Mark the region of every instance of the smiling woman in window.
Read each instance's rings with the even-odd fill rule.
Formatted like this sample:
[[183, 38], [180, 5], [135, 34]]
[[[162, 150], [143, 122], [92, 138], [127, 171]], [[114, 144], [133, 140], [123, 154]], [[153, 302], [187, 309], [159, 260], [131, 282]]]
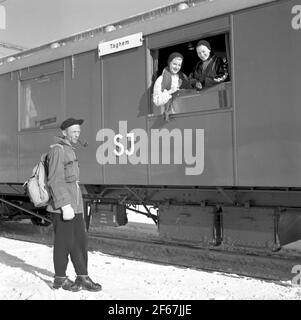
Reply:
[[162, 112], [165, 120], [168, 121], [170, 114], [174, 113], [172, 102], [174, 94], [180, 89], [184, 89], [190, 87], [187, 76], [182, 72], [180, 71], [183, 63], [183, 55], [177, 52], [174, 52], [168, 57], [167, 64], [162, 73], [157, 79], [154, 85], [153, 97], [153, 101], [155, 105], [162, 108]]
[[200, 60], [196, 65], [193, 71], [189, 76], [190, 81], [192, 86], [197, 89], [200, 90], [205, 87], [210, 87], [225, 81], [228, 79], [228, 71], [227, 62], [225, 58], [224, 59], [213, 54], [212, 55], [211, 47], [208, 41], [204, 40], [200, 40], [197, 44], [196, 49], [197, 54]]

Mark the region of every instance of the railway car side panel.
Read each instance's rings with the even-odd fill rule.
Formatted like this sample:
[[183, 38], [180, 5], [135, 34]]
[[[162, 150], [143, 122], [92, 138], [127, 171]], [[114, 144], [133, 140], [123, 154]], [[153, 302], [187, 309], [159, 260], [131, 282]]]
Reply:
[[116, 163], [121, 165], [112, 164], [113, 159], [108, 159], [108, 163], [104, 166], [105, 177], [105, 183], [120, 184], [147, 184], [147, 164], [141, 164], [133, 165], [127, 158], [125, 151], [127, 146], [129, 152], [131, 152], [130, 139], [128, 144], [121, 139], [126, 139], [127, 133], [134, 129], [143, 129], [146, 133], [146, 122], [145, 118], [148, 112], [148, 96], [146, 86], [146, 61], [145, 46], [140, 47], [108, 55], [101, 58], [102, 62], [102, 97], [103, 119], [104, 119], [103, 128], [112, 129], [114, 133], [123, 135], [116, 142], [123, 144], [124, 149], [115, 150], [121, 155], [116, 159]]
[[49, 151], [49, 146], [54, 143], [53, 137], [58, 133], [55, 131], [51, 130], [46, 132], [45, 131], [37, 132], [29, 132], [25, 134], [18, 134], [19, 155], [19, 159], [20, 167], [18, 173], [18, 182], [23, 183], [31, 176], [33, 168], [41, 157], [42, 153]]
[[[150, 184], [159, 185], [186, 185], [215, 186], [232, 186], [234, 182], [233, 157], [233, 135], [232, 126], [233, 122], [232, 103], [232, 83], [228, 82], [199, 92], [191, 90], [184, 90], [173, 99], [173, 106], [175, 113], [171, 116], [171, 120], [167, 124], [159, 114], [162, 109], [153, 104], [152, 109], [153, 113], [149, 115], [148, 122], [150, 142], [149, 152], [151, 155], [149, 159]], [[188, 75], [199, 60], [195, 51], [195, 46], [200, 39], [206, 39], [212, 44], [215, 53], [230, 60], [229, 42], [230, 22], [229, 16], [223, 16], [163, 31], [149, 36], [148, 41], [148, 47], [152, 55], [154, 79], [161, 74], [165, 66], [169, 54], [175, 51], [182, 53], [184, 58], [182, 71]], [[162, 138], [158, 150], [156, 150], [156, 131], [161, 132]], [[191, 132], [191, 139], [187, 133]]]
[[17, 130], [18, 109], [17, 106], [17, 73], [15, 72], [5, 74], [0, 76], [0, 108], [1, 112], [0, 123], [0, 155], [1, 153], [0, 162], [0, 182], [17, 182], [18, 155], [17, 138], [16, 134]]
[[[232, 111], [224, 111], [217, 110], [208, 112], [191, 114], [184, 114], [175, 118], [167, 124], [158, 129], [156, 125], [157, 119], [150, 120], [150, 128], [149, 135], [152, 140], [152, 147], [156, 146], [156, 130], [160, 131], [164, 137], [160, 144], [161, 148], [155, 149], [151, 152], [157, 154], [156, 158], [160, 160], [159, 164], [155, 163], [153, 153], [150, 168], [150, 183], [157, 185], [193, 185], [230, 186], [234, 184], [233, 167], [233, 158], [232, 119]], [[170, 154], [170, 159], [165, 158]], [[170, 147], [166, 143], [170, 141]]]
[[61, 60], [21, 70], [18, 81], [18, 89], [15, 90], [15, 96], [18, 97], [17, 107], [18, 111], [18, 117], [16, 120], [16, 130], [18, 137], [19, 162], [18, 181], [23, 182], [31, 175], [33, 167], [41, 156], [42, 153], [47, 151], [50, 145], [54, 143], [53, 137], [59, 133], [58, 128], [65, 117], [66, 113], [65, 104], [65, 80], [64, 61]]
[[82, 127], [81, 141], [89, 144], [85, 147], [78, 147], [78, 155], [81, 167], [81, 183], [98, 184], [103, 183], [102, 169], [96, 161], [96, 151], [97, 147], [96, 136], [97, 132], [101, 127], [101, 103], [100, 80], [100, 62], [97, 56], [97, 50], [69, 57], [65, 61], [65, 69], [66, 117], [70, 117], [81, 118], [85, 120]]
[[233, 15], [234, 41], [234, 58], [236, 117], [238, 184], [242, 186], [301, 186], [301, 128], [300, 124], [301, 114], [300, 104], [301, 100], [300, 80], [301, 68], [300, 60], [301, 52], [301, 29], [293, 22], [298, 20], [293, 8], [301, 3], [297, 1], [287, 1]]

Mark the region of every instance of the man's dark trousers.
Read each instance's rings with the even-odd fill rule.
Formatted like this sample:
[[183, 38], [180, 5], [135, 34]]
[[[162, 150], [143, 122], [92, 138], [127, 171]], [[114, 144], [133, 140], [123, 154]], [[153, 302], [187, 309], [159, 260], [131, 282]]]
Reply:
[[87, 236], [84, 223], [83, 214], [75, 214], [75, 216], [72, 220], [64, 221], [62, 218], [62, 214], [57, 213], [53, 213], [54, 246], [53, 251], [53, 258], [54, 264], [55, 276], [62, 277], [66, 276], [66, 271], [69, 258], [69, 254], [75, 270], [77, 275], [88, 275], [87, 268], [88, 257], [87, 248]]

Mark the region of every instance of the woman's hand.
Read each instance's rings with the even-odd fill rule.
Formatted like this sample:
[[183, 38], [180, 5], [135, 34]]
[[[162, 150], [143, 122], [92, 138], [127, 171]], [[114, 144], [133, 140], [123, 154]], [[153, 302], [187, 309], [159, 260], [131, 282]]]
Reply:
[[200, 90], [201, 88], [202, 90], [202, 86], [201, 82], [197, 81], [195, 85], [196, 88]]
[[179, 88], [170, 88], [172, 89], [168, 90], [168, 93], [171, 95], [179, 90], [177, 89]]

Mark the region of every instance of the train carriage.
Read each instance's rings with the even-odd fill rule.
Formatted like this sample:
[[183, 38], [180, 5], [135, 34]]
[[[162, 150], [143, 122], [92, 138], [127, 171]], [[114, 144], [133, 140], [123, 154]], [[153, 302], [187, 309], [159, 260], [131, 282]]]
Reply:
[[[131, 205], [151, 205], [158, 209], [157, 217], [147, 209], [147, 215], [157, 223], [160, 236], [164, 239], [207, 246], [216, 245], [273, 249], [301, 238], [301, 130], [298, 122], [301, 117], [300, 64], [298, 59], [301, 55], [301, 5], [299, 1], [274, 1], [194, 0], [167, 6], [0, 59], [0, 151], [0, 216], [3, 220], [20, 219], [32, 214], [41, 219], [46, 212], [33, 208], [21, 185], [29, 177], [35, 163], [53, 142], [53, 136], [59, 134], [59, 125], [67, 117], [84, 118], [82, 140], [88, 143], [87, 147], [79, 147], [79, 157], [81, 168], [81, 186], [85, 199], [87, 224], [92, 212], [92, 218], [105, 214], [113, 218], [115, 226], [126, 223], [125, 211]], [[216, 54], [227, 60], [229, 65], [229, 79], [221, 84], [200, 91], [182, 90], [174, 100], [175, 112], [168, 122], [163, 121], [160, 111], [152, 102], [152, 90], [154, 81], [161, 72], [170, 53], [177, 50], [184, 55], [183, 71], [188, 73], [197, 61], [195, 46], [200, 39], [208, 40]]]

